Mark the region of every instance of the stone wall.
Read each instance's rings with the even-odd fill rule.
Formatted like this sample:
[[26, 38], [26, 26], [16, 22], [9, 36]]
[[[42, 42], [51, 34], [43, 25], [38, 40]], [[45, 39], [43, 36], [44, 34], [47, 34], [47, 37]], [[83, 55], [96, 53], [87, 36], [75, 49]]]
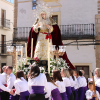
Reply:
[[[98, 40], [100, 40], [100, 15], [95, 15], [95, 39]], [[96, 45], [96, 67], [100, 67], [100, 45]], [[100, 43], [99, 41], [96, 42], [99, 43]]]

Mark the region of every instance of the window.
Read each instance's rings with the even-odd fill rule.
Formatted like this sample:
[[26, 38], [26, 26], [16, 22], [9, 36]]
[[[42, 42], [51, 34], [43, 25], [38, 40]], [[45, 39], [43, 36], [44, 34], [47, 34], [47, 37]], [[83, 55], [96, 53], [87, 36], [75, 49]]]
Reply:
[[32, 8], [33, 10], [36, 9], [36, 4], [37, 6], [36, 0], [33, 0], [32, 3]]
[[1, 63], [1, 73], [3, 73], [2, 67], [7, 65], [5, 64], [7, 63]]
[[79, 71], [80, 70], [84, 70], [85, 74], [86, 75], [84, 75], [87, 80], [89, 76], [89, 66], [74, 66], [77, 68], [75, 69]]
[[1, 10], [1, 25], [4, 26], [5, 26], [6, 13], [6, 11], [2, 9]]
[[1, 38], [2, 43], [1, 46], [1, 53], [6, 53], [6, 42], [5, 44], [6, 40], [6, 35], [2, 35]]
[[52, 17], [54, 21], [58, 24], [58, 15], [53, 15]]

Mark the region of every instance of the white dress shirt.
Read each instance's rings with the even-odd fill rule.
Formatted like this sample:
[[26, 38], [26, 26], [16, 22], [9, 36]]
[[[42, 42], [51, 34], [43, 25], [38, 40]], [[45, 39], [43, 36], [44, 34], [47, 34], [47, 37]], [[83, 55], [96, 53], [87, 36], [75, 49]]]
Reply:
[[7, 84], [7, 74], [4, 72], [1, 74], [3, 78], [3, 84]]
[[70, 79], [66, 77], [64, 77], [62, 78], [64, 83], [65, 87], [67, 87], [71, 86]]
[[80, 77], [79, 75], [78, 80], [78, 84], [79, 88], [82, 87], [86, 87], [87, 85], [86, 79], [84, 77]]
[[4, 84], [4, 81], [2, 75], [0, 73], [0, 89], [4, 90], [2, 91], [10, 92], [10, 89], [6, 87], [2, 84]]
[[41, 73], [36, 77], [31, 79], [30, 77], [28, 80], [28, 89], [31, 94], [32, 85], [33, 86], [44, 86], [45, 90], [46, 93], [48, 89], [47, 82], [47, 80], [45, 74]]
[[10, 89], [12, 89], [14, 85], [14, 82], [16, 79], [15, 75], [12, 73], [8, 76], [7, 85], [7, 87]]
[[46, 93], [45, 98], [49, 98], [51, 95], [51, 91], [57, 88], [57, 86], [56, 86], [52, 83], [51, 82], [47, 82], [48, 90], [47, 91], [47, 95]]
[[71, 75], [70, 78], [71, 87], [75, 87], [73, 88], [78, 89], [79, 87], [78, 82], [75, 76], [74, 75], [75, 80], [74, 81]]
[[14, 85], [16, 90], [15, 93], [16, 94], [20, 95], [21, 92], [28, 91], [28, 83], [22, 76], [20, 79], [19, 77], [16, 81], [15, 79]]
[[[94, 91], [88, 90], [86, 92], [86, 99], [88, 100], [92, 99], [93, 94], [94, 96]], [[97, 97], [99, 100], [100, 100], [100, 96], [98, 91], [96, 91]]]
[[62, 80], [61, 82], [57, 80], [55, 83], [57, 85], [60, 92], [61, 93], [67, 92], [66, 91], [66, 89], [64, 84]]
[[99, 79], [95, 82], [95, 86], [96, 86], [100, 87], [100, 78], [97, 78]]

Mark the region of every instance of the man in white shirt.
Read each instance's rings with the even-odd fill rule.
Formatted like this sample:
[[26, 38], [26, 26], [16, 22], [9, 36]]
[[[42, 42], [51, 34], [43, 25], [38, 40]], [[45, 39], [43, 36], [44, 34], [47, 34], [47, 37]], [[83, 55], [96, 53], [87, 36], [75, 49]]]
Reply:
[[6, 67], [8, 66], [4, 66], [2, 67], [3, 73], [1, 74], [3, 78], [3, 84], [6, 85], [7, 83], [7, 72]]
[[[8, 77], [7, 82], [7, 88], [10, 89], [14, 89], [14, 82], [16, 79], [15, 75], [12, 73], [13, 69], [13, 67], [11, 66], [7, 66], [7, 69], [6, 67]], [[11, 95], [10, 96], [11, 99], [9, 100], [14, 100], [15, 97]], [[13, 94], [13, 93], [12, 92], [12, 94]]]
[[[13, 91], [5, 86], [3, 85], [5, 84], [4, 78], [2, 74], [0, 74], [0, 97], [1, 97], [1, 100], [9, 100], [9, 94], [8, 93], [11, 93], [12, 95]], [[7, 92], [9, 92], [7, 93]], [[6, 67], [5, 67], [6, 68]], [[5, 70], [6, 70], [6, 69]]]

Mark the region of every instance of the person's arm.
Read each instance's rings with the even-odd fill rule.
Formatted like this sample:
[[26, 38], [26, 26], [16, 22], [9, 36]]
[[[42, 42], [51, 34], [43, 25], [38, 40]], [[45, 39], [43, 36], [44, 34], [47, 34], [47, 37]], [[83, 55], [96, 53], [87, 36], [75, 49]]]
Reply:
[[92, 96], [87, 90], [86, 92], [85, 96], [86, 94], [86, 99], [88, 100], [92, 99]]
[[14, 81], [13, 78], [10, 77], [7, 82], [7, 88], [12, 89], [14, 85]]
[[45, 98], [49, 98], [51, 94], [51, 85], [47, 83], [48, 87], [48, 90], [44, 92], [46, 92]]
[[2, 91], [10, 92], [12, 90], [6, 87], [0, 82], [0, 89], [4, 90]]
[[29, 93], [31, 93], [31, 89], [30, 82], [31, 84], [30, 79], [30, 77], [28, 80], [28, 89]]
[[19, 86], [16, 82], [14, 83], [15, 89], [16, 90], [14, 95], [19, 94], [20, 94], [20, 90]]

